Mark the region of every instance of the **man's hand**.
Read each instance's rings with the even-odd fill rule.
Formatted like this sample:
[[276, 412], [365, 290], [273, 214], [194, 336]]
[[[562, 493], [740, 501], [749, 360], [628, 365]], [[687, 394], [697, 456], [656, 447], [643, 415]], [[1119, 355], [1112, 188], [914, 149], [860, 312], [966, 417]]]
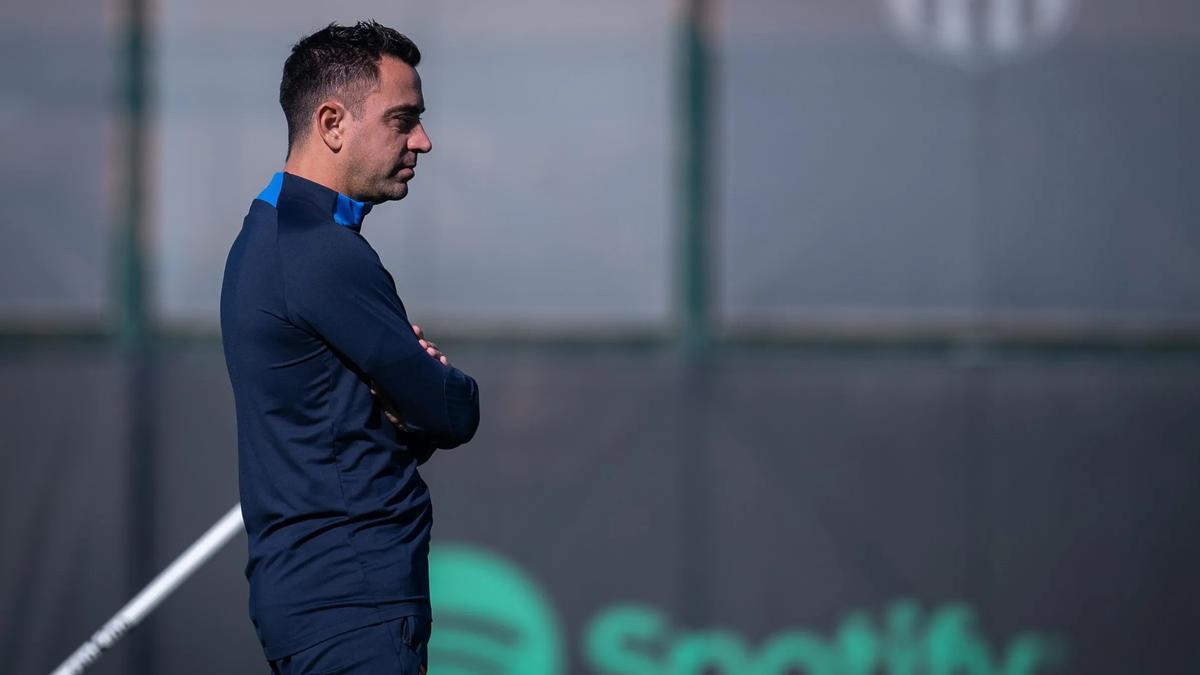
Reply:
[[419, 326], [414, 324], [412, 328], [419, 340], [419, 344], [423, 347], [430, 356], [438, 360], [445, 365], [449, 365], [447, 357], [442, 354], [435, 343], [425, 338], [422, 330]]
[[[402, 430], [407, 430], [400, 414], [392, 403], [382, 394], [372, 381], [369, 385], [370, 394], [379, 400], [384, 414], [389, 421]], [[445, 365], [449, 365], [447, 357], [439, 351], [436, 343], [426, 339], [421, 328], [417, 325], [413, 325], [412, 328], [421, 345], [431, 357], [436, 359]]]
[[403, 420], [393, 404], [384, 396], [378, 390], [375, 384], [372, 381], [369, 385], [369, 391], [371, 395], [376, 397], [379, 401], [385, 417], [393, 424], [403, 430], [406, 428]]

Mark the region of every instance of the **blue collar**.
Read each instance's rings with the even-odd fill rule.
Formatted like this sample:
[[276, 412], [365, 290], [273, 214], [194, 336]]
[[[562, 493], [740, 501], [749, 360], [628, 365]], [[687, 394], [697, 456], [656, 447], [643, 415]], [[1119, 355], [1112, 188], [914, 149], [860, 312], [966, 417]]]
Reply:
[[[366, 202], [360, 202], [340, 193], [336, 193], [336, 199], [333, 204], [332, 217], [335, 223], [349, 227], [358, 232], [364, 219], [374, 205]], [[277, 208], [279, 197], [283, 187], [285, 172], [276, 172], [269, 183], [262, 191], [257, 198]], [[299, 178], [315, 186], [320, 185], [289, 173], [294, 178]], [[333, 194], [333, 190], [319, 186]]]

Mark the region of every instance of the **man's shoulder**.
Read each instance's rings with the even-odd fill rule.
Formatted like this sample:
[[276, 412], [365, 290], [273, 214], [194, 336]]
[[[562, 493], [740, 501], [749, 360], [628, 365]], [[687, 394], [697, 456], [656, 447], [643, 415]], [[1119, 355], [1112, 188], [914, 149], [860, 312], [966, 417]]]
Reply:
[[285, 209], [276, 212], [277, 229], [281, 248], [290, 247], [293, 254], [301, 256], [313, 255], [324, 256], [371, 256], [375, 251], [359, 233], [328, 218], [315, 217], [309, 214], [293, 212]]
[[287, 218], [281, 214], [277, 228], [277, 249], [285, 282], [290, 286], [308, 285], [318, 280], [323, 284], [343, 285], [347, 283], [358, 284], [374, 277], [383, 266], [377, 253], [360, 234], [331, 220], [324, 223], [311, 218]]

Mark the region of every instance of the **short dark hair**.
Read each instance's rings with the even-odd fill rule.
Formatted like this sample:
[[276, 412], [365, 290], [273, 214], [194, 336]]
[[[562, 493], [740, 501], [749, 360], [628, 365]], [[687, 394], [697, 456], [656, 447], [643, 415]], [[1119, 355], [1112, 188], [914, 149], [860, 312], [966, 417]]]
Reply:
[[416, 68], [422, 58], [419, 49], [408, 37], [373, 20], [367, 20], [348, 27], [334, 23], [296, 42], [284, 65], [279, 94], [279, 101], [286, 117], [288, 129], [288, 152], [307, 133], [311, 115], [320, 102], [336, 94], [354, 115], [360, 114], [362, 104], [372, 85], [378, 82], [379, 70], [378, 64], [383, 55], [393, 56]]

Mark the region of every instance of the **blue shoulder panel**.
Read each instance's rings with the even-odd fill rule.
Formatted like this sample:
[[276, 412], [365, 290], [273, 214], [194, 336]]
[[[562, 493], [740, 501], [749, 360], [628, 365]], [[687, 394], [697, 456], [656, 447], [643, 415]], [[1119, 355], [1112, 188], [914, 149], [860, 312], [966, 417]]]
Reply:
[[284, 175], [282, 171], [275, 173], [270, 182], [256, 198], [266, 202], [273, 207], [277, 207], [279, 197], [283, 184]]
[[[359, 230], [366, 215], [371, 211], [373, 204], [365, 202], [360, 202], [337, 192], [332, 217], [335, 223]], [[260, 193], [257, 198], [277, 208], [284, 181], [284, 172], [276, 172], [270, 182]], [[332, 192], [328, 189], [305, 180], [305, 184], [311, 185], [310, 189]]]
[[367, 213], [371, 210], [373, 204], [357, 201], [338, 192], [333, 218], [336, 223], [358, 229]]

